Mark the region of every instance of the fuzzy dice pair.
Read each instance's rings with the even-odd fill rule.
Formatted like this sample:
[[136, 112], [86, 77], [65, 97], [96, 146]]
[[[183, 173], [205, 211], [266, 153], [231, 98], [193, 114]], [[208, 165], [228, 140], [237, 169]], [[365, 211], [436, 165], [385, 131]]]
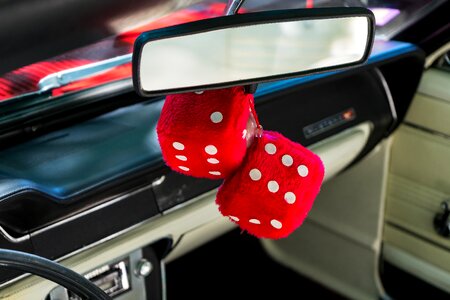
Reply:
[[323, 165], [319, 157], [299, 144], [295, 143], [275, 132], [266, 131], [256, 135], [258, 124], [253, 104], [253, 95], [245, 93], [243, 87], [234, 87], [225, 89], [170, 95], [166, 99], [157, 128], [158, 136], [164, 160], [171, 169], [190, 176], [215, 179], [224, 178], [224, 182], [219, 189], [216, 201], [221, 213], [236, 223], [244, 230], [258, 237], [275, 239], [287, 236], [301, 224], [307, 215], [320, 188], [324, 173]]

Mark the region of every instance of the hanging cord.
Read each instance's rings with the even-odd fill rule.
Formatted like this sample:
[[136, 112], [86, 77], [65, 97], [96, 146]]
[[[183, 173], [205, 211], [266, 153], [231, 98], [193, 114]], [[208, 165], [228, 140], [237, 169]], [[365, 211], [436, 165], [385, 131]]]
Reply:
[[254, 98], [252, 95], [248, 95], [249, 102], [250, 108], [250, 112], [251, 112], [256, 125], [255, 133], [255, 137], [260, 138], [262, 137], [263, 132], [263, 128], [259, 121], [257, 114], [255, 109]]
[[[260, 123], [255, 109], [254, 100], [253, 96], [249, 96], [254, 94], [256, 90], [257, 86], [257, 84], [252, 84], [244, 87], [244, 93], [249, 94], [248, 97], [250, 106], [250, 110], [251, 112], [256, 125], [254, 137], [261, 138], [263, 133], [263, 128]], [[228, 2], [225, 11], [225, 15], [230, 16], [228, 15], [233, 15], [237, 14], [240, 8], [246, 0], [228, 0]]]

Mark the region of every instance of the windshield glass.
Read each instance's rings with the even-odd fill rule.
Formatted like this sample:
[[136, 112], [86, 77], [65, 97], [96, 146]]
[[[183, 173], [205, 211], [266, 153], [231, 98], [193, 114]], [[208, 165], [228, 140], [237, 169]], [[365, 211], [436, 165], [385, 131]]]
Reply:
[[[183, 1], [187, 4], [172, 7], [161, 17], [155, 17], [142, 20], [138, 19], [137, 24], [128, 24], [132, 29], [125, 30], [116, 35], [85, 46], [17, 69], [4, 74], [0, 75], [0, 101], [11, 99], [19, 100], [23, 97], [45, 94], [53, 98], [69, 93], [95, 87], [109, 82], [131, 78], [131, 56], [134, 41], [141, 32], [187, 22], [223, 15], [227, 0], [222, 1]], [[376, 18], [376, 38], [381, 39], [390, 39], [398, 32], [434, 8], [443, 1], [420, 0], [297, 0], [248, 0], [241, 9], [241, 13], [266, 10], [300, 8], [350, 6], [363, 6], [372, 10]]]

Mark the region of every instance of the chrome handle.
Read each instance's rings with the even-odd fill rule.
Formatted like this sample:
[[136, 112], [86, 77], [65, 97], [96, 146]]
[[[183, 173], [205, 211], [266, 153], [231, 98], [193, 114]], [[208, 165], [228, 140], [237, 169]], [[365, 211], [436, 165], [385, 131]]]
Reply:
[[438, 213], [435, 215], [434, 222], [434, 227], [437, 233], [442, 236], [445, 237], [449, 237], [450, 235], [450, 203], [447, 201], [443, 201], [441, 204], [441, 208], [443, 211], [442, 213]]

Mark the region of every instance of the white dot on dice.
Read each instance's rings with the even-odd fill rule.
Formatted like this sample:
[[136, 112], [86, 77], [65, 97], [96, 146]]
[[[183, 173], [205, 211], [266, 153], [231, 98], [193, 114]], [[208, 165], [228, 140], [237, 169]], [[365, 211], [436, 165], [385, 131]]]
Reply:
[[257, 219], [250, 219], [249, 222], [253, 224], [261, 224], [261, 222]]
[[184, 150], [185, 146], [181, 143], [179, 142], [175, 142], [174, 141], [173, 146], [176, 150]]
[[268, 154], [272, 155], [275, 154], [277, 149], [275, 145], [271, 143], [267, 143], [265, 146], [265, 150]]
[[269, 181], [267, 187], [268, 185], [268, 190], [273, 193], [276, 193], [279, 189], [279, 184], [275, 181]]
[[230, 214], [229, 218], [236, 222], [240, 221], [239, 220], [239, 218], [235, 216], [231, 216]]
[[215, 112], [210, 115], [211, 122], [212, 121], [214, 123], [218, 123], [222, 122], [223, 118], [223, 116], [221, 112]]
[[183, 166], [179, 166], [179, 170], [180, 169], [184, 171], [188, 171], [191, 170], [187, 167]]
[[286, 192], [284, 196], [284, 198], [288, 204], [292, 204], [295, 203], [296, 199], [296, 197], [294, 193], [290, 192]]
[[270, 222], [272, 226], [276, 229], [281, 229], [282, 227], [282, 223], [280, 221], [273, 219], [274, 220], [270, 220], [272, 221]]
[[208, 163], [213, 164], [218, 164], [219, 162], [219, 160], [214, 158], [208, 158], [207, 161]]
[[217, 171], [209, 171], [209, 174], [217, 176], [220, 176], [221, 174], [221, 172]]
[[283, 165], [284, 165], [288, 167], [292, 165], [293, 164], [293, 160], [292, 156], [291, 156], [287, 154], [285, 155], [283, 155], [282, 160]]
[[305, 177], [307, 176], [309, 172], [308, 168], [304, 165], [300, 165], [297, 169], [299, 174], [301, 177]]
[[206, 153], [211, 155], [215, 155], [218, 151], [216, 147], [212, 145], [209, 145], [205, 147], [205, 151]]
[[249, 173], [250, 178], [254, 181], [256, 181], [260, 180], [262, 176], [261, 172], [258, 169], [254, 168], [256, 169], [252, 169]]
[[182, 155], [176, 155], [175, 157], [178, 159], [182, 161], [187, 161], [187, 157]]

